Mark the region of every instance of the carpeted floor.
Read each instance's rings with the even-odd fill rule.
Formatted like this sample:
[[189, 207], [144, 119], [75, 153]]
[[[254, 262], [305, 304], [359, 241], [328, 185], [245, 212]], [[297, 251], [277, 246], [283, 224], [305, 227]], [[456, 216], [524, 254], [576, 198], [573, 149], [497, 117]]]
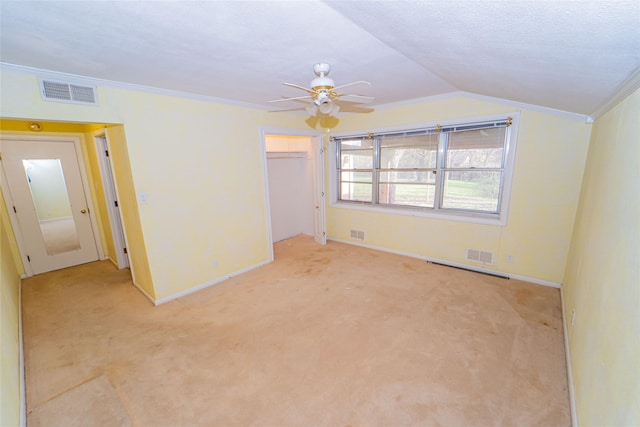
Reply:
[[118, 271], [108, 262], [98, 262], [40, 275], [23, 281], [27, 406], [29, 425], [248, 426], [570, 426], [559, 290], [430, 264], [423, 261], [334, 242], [324, 247], [316, 245], [311, 237], [299, 236], [275, 244], [276, 262], [182, 298], [154, 308], [131, 284], [128, 270]]

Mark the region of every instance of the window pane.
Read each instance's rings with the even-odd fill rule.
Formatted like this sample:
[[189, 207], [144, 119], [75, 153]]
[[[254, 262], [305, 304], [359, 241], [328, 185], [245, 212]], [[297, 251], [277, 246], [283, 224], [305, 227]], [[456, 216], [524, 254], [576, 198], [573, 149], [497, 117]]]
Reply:
[[341, 153], [341, 169], [373, 169], [373, 150], [343, 150]]
[[372, 149], [374, 145], [374, 139], [355, 139], [351, 140], [340, 140], [341, 149], [345, 150], [354, 149]]
[[492, 128], [458, 132], [452, 132], [449, 136], [448, 148], [447, 152], [446, 161], [447, 168], [503, 168], [503, 158], [506, 128], [501, 127], [499, 128]]
[[381, 171], [379, 175], [380, 176], [379, 181], [382, 183], [426, 183], [435, 184], [435, 179], [436, 175], [430, 170], [428, 171]]
[[444, 177], [445, 182], [443, 192], [442, 208], [482, 211], [489, 212], [498, 212], [498, 205], [502, 172], [498, 171], [446, 171]]
[[385, 138], [381, 140], [380, 157], [380, 167], [383, 169], [390, 169], [403, 168], [410, 169], [417, 168], [421, 169], [430, 168], [435, 168], [438, 145], [438, 136], [433, 134], [405, 137]]
[[379, 203], [384, 204], [423, 207], [434, 207], [435, 185], [423, 184], [407, 184], [385, 183], [379, 183]]
[[350, 182], [342, 182], [340, 186], [340, 200], [354, 201], [371, 202], [372, 200], [372, 184], [368, 183]]
[[379, 175], [379, 203], [384, 204], [425, 207], [434, 207], [435, 183], [435, 174], [431, 171], [381, 171]]
[[366, 172], [360, 171], [356, 172], [352, 171], [341, 171], [341, 181], [346, 182], [355, 182], [372, 183], [372, 172]]

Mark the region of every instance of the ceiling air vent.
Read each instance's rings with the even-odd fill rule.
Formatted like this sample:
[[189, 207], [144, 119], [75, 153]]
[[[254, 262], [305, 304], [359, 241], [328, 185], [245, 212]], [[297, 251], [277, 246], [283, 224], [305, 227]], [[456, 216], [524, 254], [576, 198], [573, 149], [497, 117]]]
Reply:
[[41, 79], [40, 82], [42, 96], [44, 100], [62, 102], [75, 103], [93, 105], [97, 105], [96, 88], [92, 86], [81, 85], [65, 82], [54, 81]]

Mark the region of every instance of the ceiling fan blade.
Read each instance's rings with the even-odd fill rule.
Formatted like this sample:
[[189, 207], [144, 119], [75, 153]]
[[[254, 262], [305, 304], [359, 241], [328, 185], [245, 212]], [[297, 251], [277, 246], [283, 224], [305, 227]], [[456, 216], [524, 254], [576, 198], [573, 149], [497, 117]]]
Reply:
[[315, 91], [312, 90], [314, 89], [307, 88], [294, 84], [285, 82], [283, 85], [299, 89], [303, 90], [310, 93]]
[[279, 102], [297, 100], [305, 99], [309, 99], [312, 97], [309, 95], [305, 96], [297, 97], [292, 97], [280, 99], [273, 100], [267, 101], [270, 103], [275, 103]]
[[371, 85], [371, 83], [366, 81], [358, 81], [354, 82], [338, 86], [333, 88], [334, 91], [338, 89], [339, 89], [356, 85], [362, 84]]
[[371, 102], [375, 99], [374, 97], [358, 95], [346, 94], [338, 94], [338, 97], [341, 98], [356, 98], [362, 101], [359, 102]]

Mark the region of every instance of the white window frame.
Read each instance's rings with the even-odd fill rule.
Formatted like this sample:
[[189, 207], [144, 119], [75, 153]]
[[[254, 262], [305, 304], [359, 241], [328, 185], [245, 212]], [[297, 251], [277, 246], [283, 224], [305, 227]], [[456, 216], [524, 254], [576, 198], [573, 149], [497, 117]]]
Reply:
[[[373, 130], [341, 132], [333, 134], [329, 146], [329, 182], [330, 208], [347, 209], [390, 214], [441, 219], [466, 222], [505, 226], [507, 221], [518, 133], [520, 114], [515, 112], [505, 114], [456, 119], [397, 127], [379, 128]], [[421, 208], [398, 205], [394, 206], [374, 204], [370, 202], [344, 201], [338, 200], [338, 191], [339, 185], [337, 163], [337, 142], [333, 139], [340, 139], [360, 137], [370, 134], [381, 134], [409, 132], [434, 128], [440, 126], [444, 128], [449, 127], [461, 127], [493, 122], [506, 121], [510, 119], [510, 124], [507, 128], [507, 132], [505, 146], [504, 171], [499, 208], [499, 213], [489, 213], [430, 208]], [[439, 161], [441, 161], [443, 153], [439, 153]]]

